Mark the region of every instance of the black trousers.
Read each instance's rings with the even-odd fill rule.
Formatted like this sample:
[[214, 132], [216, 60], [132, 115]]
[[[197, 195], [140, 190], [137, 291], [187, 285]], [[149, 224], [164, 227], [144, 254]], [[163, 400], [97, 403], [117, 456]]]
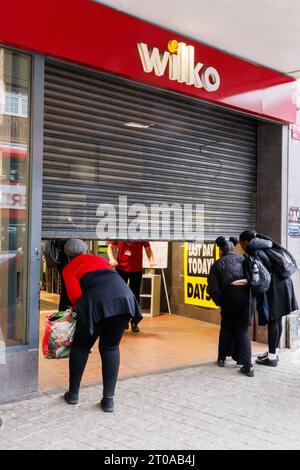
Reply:
[[[143, 271], [133, 272], [128, 272], [118, 269], [116, 270], [125, 282], [127, 284], [129, 280], [129, 286], [130, 288], [137, 300], [139, 305], [140, 305], [140, 294]], [[134, 317], [131, 321], [133, 325], [134, 324], [137, 324], [140, 320], [137, 321]]]
[[250, 295], [249, 286], [229, 286], [223, 294], [221, 312], [222, 317], [219, 344], [219, 360], [225, 360], [227, 356], [231, 356], [236, 351], [238, 351], [238, 362], [245, 366], [252, 367], [252, 351], [250, 338], [248, 333], [250, 320]]
[[120, 363], [120, 356], [119, 345], [126, 327], [130, 319], [130, 315], [122, 315], [106, 319], [96, 324], [95, 333], [92, 337], [84, 323], [79, 319], [77, 323], [74, 340], [71, 351], [69, 363], [70, 380], [69, 391], [73, 394], [78, 395], [82, 378], [88, 359], [91, 349], [99, 337], [99, 350], [102, 362], [103, 394], [104, 397], [110, 397], [114, 396], [118, 375]]

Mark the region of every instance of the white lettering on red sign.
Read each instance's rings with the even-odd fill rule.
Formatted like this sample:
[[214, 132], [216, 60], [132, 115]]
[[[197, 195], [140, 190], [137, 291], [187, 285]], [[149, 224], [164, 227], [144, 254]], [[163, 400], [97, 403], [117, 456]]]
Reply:
[[169, 69], [169, 79], [175, 81], [199, 88], [204, 88], [206, 91], [211, 92], [217, 91], [220, 87], [221, 81], [219, 73], [214, 67], [206, 66], [199, 62], [195, 64], [195, 49], [193, 46], [189, 46], [182, 42], [178, 43], [178, 51], [175, 53], [171, 53], [167, 51], [161, 52], [157, 47], [149, 48], [147, 44], [143, 43], [138, 43], [138, 49], [144, 71], [148, 73], [154, 72], [158, 76], [163, 76], [166, 72], [168, 66]]

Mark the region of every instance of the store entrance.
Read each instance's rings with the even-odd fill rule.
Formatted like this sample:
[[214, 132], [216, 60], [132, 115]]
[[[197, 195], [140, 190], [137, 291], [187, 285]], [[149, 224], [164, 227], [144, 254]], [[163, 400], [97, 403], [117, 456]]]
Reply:
[[[140, 325], [140, 333], [133, 333], [130, 329], [125, 332], [121, 345], [121, 361], [120, 378], [138, 376], [181, 367], [187, 367], [216, 361], [219, 332], [219, 311], [199, 311], [194, 307], [184, 306], [184, 293], [179, 284], [181, 277], [181, 263], [183, 268], [184, 253], [182, 243], [174, 243], [169, 246], [169, 267], [165, 270], [167, 287], [171, 302], [172, 310], [170, 316], [160, 268], [156, 268], [155, 273], [144, 270], [144, 276], [141, 301], [144, 318]], [[68, 382], [68, 359], [53, 360], [45, 359], [42, 353], [41, 343], [44, 333], [45, 320], [47, 315], [58, 311], [61, 285], [60, 276], [56, 269], [47, 268], [43, 259], [41, 270], [41, 307], [39, 388], [43, 391], [61, 389], [66, 389]], [[90, 355], [87, 368], [83, 380], [83, 384], [99, 382], [101, 376], [99, 355], [96, 344]], [[88, 241], [90, 252], [105, 257], [107, 246], [105, 242]], [[157, 298], [151, 308], [151, 292], [153, 288], [153, 275], [158, 277], [155, 281], [160, 284], [159, 297], [159, 312], [157, 312]], [[255, 353], [263, 351], [265, 346], [259, 343], [253, 343], [253, 349]], [[182, 305], [176, 306], [180, 300]], [[177, 300], [178, 290], [180, 293]]]
[[[149, 314], [140, 325], [140, 334], [127, 330], [121, 345], [122, 359], [120, 376], [131, 376], [216, 360], [220, 314], [207, 298], [203, 279], [212, 263], [210, 246], [220, 233], [228, 236], [256, 226], [257, 174], [257, 121], [253, 118], [184, 96], [85, 68], [47, 58], [45, 65], [45, 102], [43, 176], [43, 236], [51, 238], [73, 236], [88, 238], [100, 236], [98, 231], [102, 210], [113, 207], [118, 216], [118, 235], [120, 239], [127, 238], [131, 210], [143, 206], [142, 215], [156, 213], [159, 206], [164, 214], [170, 208], [171, 221], [151, 222], [151, 238], [177, 239], [176, 243], [169, 243], [168, 263], [165, 269], [167, 289], [170, 297], [171, 316], [167, 304], [161, 266], [155, 270], [155, 277], [144, 278], [142, 306]], [[209, 241], [207, 251], [191, 257], [190, 273], [187, 267], [185, 238], [194, 239], [182, 231], [183, 213], [191, 220], [204, 220], [200, 217], [189, 216], [193, 204], [205, 208], [204, 231]], [[40, 384], [43, 389], [65, 386], [67, 382], [68, 361], [47, 361], [41, 358]], [[51, 289], [42, 293], [42, 311], [57, 310], [60, 279], [54, 276], [50, 281]], [[85, 377], [85, 382], [99, 380], [99, 355], [93, 350]], [[94, 241], [91, 248], [100, 256], [104, 255]], [[44, 275], [44, 289], [49, 279]], [[152, 286], [156, 294], [152, 296]]]

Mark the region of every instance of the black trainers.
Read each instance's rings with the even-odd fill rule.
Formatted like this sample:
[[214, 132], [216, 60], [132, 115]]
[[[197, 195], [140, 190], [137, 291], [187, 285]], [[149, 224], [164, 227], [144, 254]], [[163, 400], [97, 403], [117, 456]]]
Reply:
[[260, 359], [259, 358], [256, 360], [256, 364], [265, 366], [270, 367], [277, 367], [278, 363], [278, 361], [276, 360], [272, 360], [268, 358], [268, 356], [264, 357], [266, 358]]
[[114, 402], [113, 398], [111, 398], [103, 397], [101, 401], [101, 406], [104, 412], [114, 412]]
[[254, 377], [254, 371], [252, 367], [246, 366], [244, 366], [238, 371], [242, 374], [246, 375], [246, 376], [251, 378]]
[[131, 326], [132, 332], [137, 333], [141, 332], [140, 331], [139, 327], [137, 327], [139, 326], [135, 324], [131, 324]]
[[70, 392], [66, 392], [64, 396], [64, 400], [70, 405], [77, 405], [79, 400], [78, 399], [78, 395], [72, 394]]
[[[258, 361], [259, 360], [263, 360], [267, 358], [268, 358], [268, 352], [267, 350], [264, 354], [260, 355], [257, 356]], [[277, 363], [279, 363], [279, 356], [277, 353]]]
[[226, 364], [226, 361], [224, 360], [220, 360], [218, 359], [216, 363], [218, 367], [223, 368], [225, 368]]

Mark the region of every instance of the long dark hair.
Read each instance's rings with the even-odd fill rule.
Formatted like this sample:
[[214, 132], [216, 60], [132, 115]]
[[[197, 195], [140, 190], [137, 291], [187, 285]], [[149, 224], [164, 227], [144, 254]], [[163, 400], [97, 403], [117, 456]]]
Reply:
[[247, 241], [249, 242], [255, 238], [257, 238], [270, 241], [273, 243], [273, 248], [281, 250], [287, 254], [291, 259], [293, 263], [297, 266], [297, 263], [294, 257], [288, 250], [277, 243], [270, 237], [266, 235], [262, 234], [256, 233], [253, 231], [245, 231], [241, 233], [239, 238], [240, 242]]

